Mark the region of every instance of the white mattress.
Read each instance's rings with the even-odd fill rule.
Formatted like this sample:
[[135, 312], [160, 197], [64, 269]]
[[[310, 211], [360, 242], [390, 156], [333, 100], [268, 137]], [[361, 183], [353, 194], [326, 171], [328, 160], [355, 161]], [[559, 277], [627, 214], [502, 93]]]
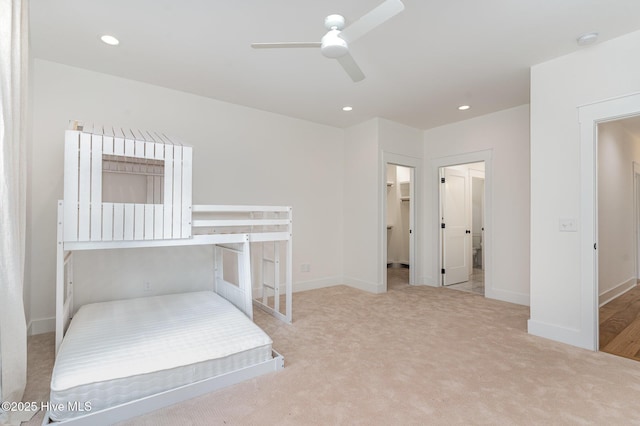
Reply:
[[[92, 304], [81, 307], [72, 320], [58, 353], [52, 375], [50, 400], [53, 405], [91, 402], [91, 412], [117, 405], [220, 374], [272, 359], [271, 339], [247, 317], [230, 303], [213, 292], [205, 291]], [[81, 412], [53, 411], [49, 413], [53, 420], [59, 421], [85, 414]]]

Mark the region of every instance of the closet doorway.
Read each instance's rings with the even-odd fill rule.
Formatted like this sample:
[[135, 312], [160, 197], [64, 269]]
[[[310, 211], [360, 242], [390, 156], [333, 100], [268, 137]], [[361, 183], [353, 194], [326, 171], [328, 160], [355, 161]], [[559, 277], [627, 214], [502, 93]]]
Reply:
[[420, 186], [422, 159], [383, 151], [380, 172], [380, 198], [379, 210], [382, 221], [380, 233], [379, 274], [381, 283], [380, 292], [397, 289], [401, 289], [417, 283], [418, 269], [415, 260], [418, 256], [416, 235], [420, 235], [419, 226]]
[[440, 185], [440, 249], [442, 285], [455, 289], [485, 295], [485, 259], [484, 252], [485, 240], [484, 236], [485, 222], [485, 162], [481, 161], [472, 163], [443, 167], [439, 169]]
[[387, 252], [386, 260], [387, 272], [387, 290], [398, 289], [409, 285], [411, 264], [410, 257], [413, 221], [411, 212], [413, 187], [413, 168], [387, 163], [386, 168], [386, 214]]

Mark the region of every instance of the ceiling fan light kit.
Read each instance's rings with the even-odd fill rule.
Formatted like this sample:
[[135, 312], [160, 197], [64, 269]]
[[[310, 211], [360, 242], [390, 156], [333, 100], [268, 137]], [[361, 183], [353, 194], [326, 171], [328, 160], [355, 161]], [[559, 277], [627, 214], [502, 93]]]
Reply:
[[322, 37], [321, 42], [289, 42], [267, 43], [251, 43], [252, 48], [299, 48], [320, 47], [321, 53], [328, 58], [337, 59], [339, 63], [355, 83], [362, 80], [366, 77], [350, 53], [348, 44], [358, 39], [404, 10], [404, 5], [401, 0], [385, 0], [384, 2], [345, 28], [345, 18], [337, 14], [328, 15], [325, 19], [324, 24], [328, 32]]
[[339, 36], [340, 30], [336, 29], [332, 29], [322, 37], [321, 44], [321, 52], [325, 57], [332, 58], [337, 58], [342, 56], [348, 53], [349, 49], [346, 41]]

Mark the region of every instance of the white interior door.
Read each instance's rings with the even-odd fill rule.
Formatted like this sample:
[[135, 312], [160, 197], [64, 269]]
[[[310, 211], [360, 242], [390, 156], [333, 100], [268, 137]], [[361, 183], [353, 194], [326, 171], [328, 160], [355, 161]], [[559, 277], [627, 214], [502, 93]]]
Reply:
[[442, 219], [441, 217], [443, 272], [443, 285], [450, 285], [468, 281], [470, 272], [469, 253], [470, 230], [468, 224], [469, 213], [468, 190], [468, 180], [467, 171], [459, 170], [452, 168], [444, 168], [444, 181], [441, 187]]

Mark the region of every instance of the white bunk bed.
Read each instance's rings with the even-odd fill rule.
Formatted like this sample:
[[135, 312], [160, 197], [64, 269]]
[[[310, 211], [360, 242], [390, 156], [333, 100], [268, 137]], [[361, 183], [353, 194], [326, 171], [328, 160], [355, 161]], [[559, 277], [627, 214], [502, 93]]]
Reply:
[[[292, 317], [291, 267], [292, 263], [292, 211], [290, 207], [256, 206], [191, 205], [191, 148], [156, 133], [74, 125], [65, 135], [64, 201], [58, 201], [56, 301], [56, 362], [53, 373], [50, 406], [43, 424], [110, 424], [206, 393], [262, 374], [283, 369], [285, 359], [271, 347], [271, 339], [252, 322], [254, 305], [290, 324]], [[85, 250], [180, 246], [213, 245], [213, 291], [164, 295], [86, 305], [74, 312], [73, 252]], [[102, 199], [103, 176], [113, 172], [146, 176], [146, 202], [105, 203]], [[251, 247], [262, 250], [257, 298], [253, 296]], [[223, 269], [224, 252], [236, 257], [237, 282], [228, 281]], [[280, 302], [282, 289], [284, 293], [284, 307]]]

